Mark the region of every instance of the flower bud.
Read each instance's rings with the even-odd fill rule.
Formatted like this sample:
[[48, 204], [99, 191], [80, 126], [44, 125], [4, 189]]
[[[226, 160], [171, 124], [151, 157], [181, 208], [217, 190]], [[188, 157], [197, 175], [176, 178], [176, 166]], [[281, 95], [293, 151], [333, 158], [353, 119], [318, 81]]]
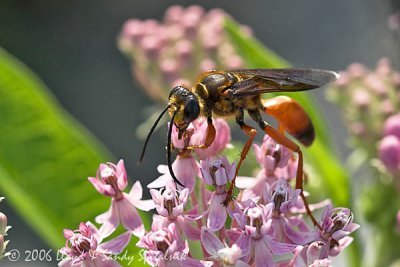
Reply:
[[352, 94], [352, 101], [355, 106], [363, 110], [367, 109], [370, 103], [371, 103], [371, 99], [370, 94], [364, 89], [366, 88], [356, 88]]
[[364, 65], [363, 65], [359, 63], [354, 63], [348, 66], [348, 71], [349, 75], [353, 78], [360, 78], [364, 76], [367, 71]]
[[5, 214], [1, 212], [0, 213], [0, 235], [5, 235], [5, 234], [7, 230], [7, 218]]
[[388, 171], [394, 174], [400, 171], [400, 139], [395, 136], [391, 135], [388, 135], [383, 138], [379, 145], [379, 157], [383, 164], [384, 164]]
[[400, 113], [396, 114], [391, 116], [387, 119], [386, 120], [383, 127], [384, 136], [393, 135], [400, 139]]
[[179, 23], [184, 13], [184, 9], [182, 6], [176, 5], [172, 5], [174, 6], [171, 6], [165, 11], [164, 20], [165, 23]]

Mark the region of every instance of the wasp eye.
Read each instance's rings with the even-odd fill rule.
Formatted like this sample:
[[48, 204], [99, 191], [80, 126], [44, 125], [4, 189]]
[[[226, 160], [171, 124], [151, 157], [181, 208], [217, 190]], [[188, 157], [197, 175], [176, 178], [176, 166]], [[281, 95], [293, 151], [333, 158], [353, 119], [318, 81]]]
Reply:
[[192, 98], [185, 102], [184, 114], [183, 115], [185, 122], [189, 123], [193, 121], [199, 117], [200, 113], [200, 108], [197, 99], [193, 98]]

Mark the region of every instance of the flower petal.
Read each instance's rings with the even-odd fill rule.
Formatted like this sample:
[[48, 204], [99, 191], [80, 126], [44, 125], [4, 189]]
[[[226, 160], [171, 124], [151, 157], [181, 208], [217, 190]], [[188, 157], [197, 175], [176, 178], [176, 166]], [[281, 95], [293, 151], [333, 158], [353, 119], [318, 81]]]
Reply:
[[147, 188], [160, 188], [165, 186], [169, 183], [168, 182], [172, 180], [172, 178], [169, 173], [167, 173], [162, 175], [155, 180], [149, 184], [148, 183]]
[[288, 253], [293, 252], [297, 246], [298, 245], [284, 243], [278, 242], [273, 240], [266, 236], [265, 235], [262, 239], [270, 249], [274, 255], [282, 255]]
[[136, 181], [132, 187], [129, 193], [130, 198], [136, 200], [140, 200], [142, 198], [143, 192], [143, 190], [140, 181]]
[[261, 239], [259, 240], [254, 241], [254, 249], [255, 265], [258, 267], [263, 267], [261, 266], [269, 267], [273, 267], [274, 265], [271, 252], [267, 245]]
[[89, 260], [82, 262], [82, 265], [80, 266], [89, 267], [121, 267], [121, 265], [113, 259], [111, 258], [113, 257], [106, 257], [108, 256], [101, 254], [97, 254], [99, 255], [95, 255], [94, 260], [90, 260], [90, 261], [89, 265], [88, 262]]
[[74, 234], [74, 231], [73, 231], [69, 229], [64, 229], [63, 232], [64, 237], [67, 239], [71, 238]]
[[213, 256], [217, 256], [218, 255], [218, 251], [224, 248], [225, 248], [224, 244], [215, 236], [211, 230], [206, 227], [203, 226], [201, 229], [201, 242], [208, 253]]
[[[128, 183], [127, 175], [126, 170], [124, 165], [124, 161], [122, 159], [117, 163], [116, 167], [117, 175], [117, 183], [118, 187], [120, 190], [124, 190], [127, 187]], [[140, 194], [140, 199], [142, 195], [143, 194]]]
[[88, 177], [89, 182], [93, 185], [98, 192], [102, 194], [105, 194], [104, 189], [105, 184], [101, 182], [100, 181], [99, 179], [92, 177]]
[[106, 242], [101, 244], [98, 246], [98, 250], [104, 253], [111, 253], [109, 254], [117, 255], [121, 253], [129, 243], [131, 237], [131, 233], [130, 232], [126, 232]]
[[121, 199], [123, 200], [118, 201], [118, 208], [121, 221], [121, 222], [126, 229], [132, 231], [133, 234], [139, 237], [144, 235], [145, 231], [144, 226], [140, 217], [134, 206], [125, 198]]
[[[249, 257], [251, 257], [252, 242], [251, 237], [247, 235], [243, 232], [235, 242], [239, 247], [241, 249], [242, 255], [245, 259], [249, 259]], [[245, 260], [246, 262], [249, 260]]]
[[226, 198], [226, 194], [214, 194], [212, 197], [209, 210], [209, 214], [207, 220], [207, 227], [211, 229], [209, 230], [216, 231], [220, 229], [224, 226], [227, 216], [226, 209], [223, 204], [223, 202]]
[[110, 208], [107, 212], [100, 215], [96, 218], [97, 223], [102, 223], [102, 225], [99, 230], [99, 233], [102, 238], [104, 238], [110, 235], [118, 226], [120, 221], [119, 218], [119, 211], [117, 207], [116, 200], [112, 199]]
[[180, 215], [177, 219], [177, 223], [179, 227], [186, 235], [189, 239], [194, 240], [199, 240], [200, 238], [200, 231], [199, 229], [194, 227], [187, 221], [181, 216]]
[[149, 199], [151, 200], [138, 200], [133, 203], [131, 202], [135, 207], [141, 210], [145, 211], [149, 211], [155, 208], [155, 204], [153, 200]]

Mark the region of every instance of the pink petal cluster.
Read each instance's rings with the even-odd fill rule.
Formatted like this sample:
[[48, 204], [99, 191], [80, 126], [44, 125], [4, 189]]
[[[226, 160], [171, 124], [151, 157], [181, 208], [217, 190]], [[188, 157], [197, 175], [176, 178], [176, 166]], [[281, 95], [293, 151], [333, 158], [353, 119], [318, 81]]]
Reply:
[[[197, 149], [191, 150], [186, 148], [205, 144], [205, 134], [207, 130], [207, 120], [201, 117], [189, 125], [185, 135], [180, 140], [178, 137], [178, 130], [174, 124], [172, 135], [172, 143], [174, 147], [178, 152], [178, 156], [172, 165], [175, 174], [179, 181], [187, 187], [192, 193], [196, 183], [196, 177], [200, 177], [200, 164], [196, 161], [195, 156], [196, 156], [200, 159], [211, 157], [218, 154], [226, 148], [230, 141], [230, 128], [225, 120], [218, 118], [213, 120], [213, 124], [216, 130], [216, 136], [213, 143], [206, 149]], [[173, 181], [173, 180], [166, 165], [159, 165], [158, 170], [162, 175], [146, 187], [151, 188], [160, 188], [165, 186]]]
[[64, 230], [64, 236], [66, 239], [65, 247], [61, 248], [60, 252], [64, 257], [62, 261], [57, 265], [61, 267], [84, 266], [101, 266], [105, 267], [118, 266], [122, 266], [110, 257], [110, 255], [116, 255], [120, 254], [130, 241], [131, 235], [129, 232], [124, 233], [113, 239], [106, 242], [102, 242], [103, 240], [101, 234], [95, 226], [89, 222], [79, 224], [79, 229], [75, 231], [67, 229]]
[[[231, 43], [228, 35], [224, 29], [224, 21], [228, 16], [222, 9], [213, 9], [207, 12], [201, 7], [194, 4], [186, 8], [179, 6], [173, 6], [167, 9], [163, 21], [130, 19], [123, 24], [118, 41], [119, 48], [129, 59], [133, 67], [133, 75], [141, 84], [147, 94], [156, 100], [165, 101], [168, 95], [166, 88], [184, 84], [189, 85], [189, 81], [196, 81], [196, 74], [215, 69], [230, 69], [243, 67], [243, 60]], [[247, 27], [242, 27], [242, 31], [248, 35], [252, 32]]]
[[142, 236], [145, 231], [142, 221], [136, 209], [137, 208], [148, 211], [154, 208], [154, 203], [150, 200], [141, 200], [143, 191], [140, 182], [138, 181], [133, 185], [129, 193], [126, 193], [122, 191], [127, 187], [128, 183], [127, 175], [125, 169], [123, 160], [120, 160], [116, 165], [112, 163], [100, 164], [96, 178], [90, 177], [88, 179], [93, 185], [98, 192], [106, 196], [111, 197], [111, 205], [108, 211], [96, 217], [96, 222], [102, 224], [100, 231], [104, 236], [109, 236], [117, 228], [120, 223], [128, 230], [137, 236]]
[[[225, 156], [220, 156], [230, 139], [229, 127], [224, 120], [213, 120], [217, 130], [216, 144], [203, 153], [191, 148], [204, 142], [204, 135], [208, 125], [202, 120], [192, 122], [188, 131], [179, 140], [174, 127], [173, 144], [178, 155], [172, 165], [176, 175], [187, 188], [181, 188], [175, 184], [166, 165], [160, 165], [158, 169], [162, 174], [158, 179], [148, 185], [153, 200], [142, 200], [142, 188], [139, 182], [135, 182], [129, 193], [124, 192], [128, 184], [127, 174], [122, 159], [117, 164], [109, 163], [101, 164], [95, 177], [88, 178], [99, 193], [111, 198], [111, 209], [95, 218], [101, 225], [99, 231], [90, 223], [82, 224], [77, 231], [65, 230], [66, 245], [61, 252], [67, 257], [59, 265], [64, 266], [79, 266], [94, 264], [101, 266], [119, 266], [108, 255], [120, 253], [129, 240], [132, 233], [140, 238], [136, 246], [143, 249], [141, 254], [146, 262], [152, 266], [290, 266], [327, 266], [331, 264], [330, 257], [336, 256], [354, 240], [349, 235], [360, 226], [353, 222], [353, 216], [348, 208], [333, 208], [332, 204], [328, 201], [310, 205], [311, 210], [324, 207], [319, 227], [312, 228], [304, 217], [305, 210], [304, 203], [300, 197], [301, 189], [294, 189], [291, 184], [296, 172], [296, 159], [288, 149], [279, 145], [268, 136], [264, 137], [262, 145], [254, 145], [256, 159], [261, 168], [256, 177], [236, 177], [242, 188], [235, 199], [224, 205], [228, 195], [228, 189], [236, 174], [236, 162], [231, 163]], [[148, 211], [154, 207], [157, 213], [153, 215], [151, 228], [147, 233], [136, 208]], [[120, 223], [127, 230], [125, 234], [103, 243], [103, 239], [113, 233]], [[201, 243], [202, 256], [188, 245], [187, 239]], [[282, 256], [288, 260], [277, 261], [276, 256]]]
[[179, 266], [185, 267], [186, 266], [204, 266], [204, 264], [199, 260], [194, 259], [189, 256], [189, 250], [188, 243], [182, 239], [174, 223], [170, 223], [167, 227], [149, 232], [139, 240], [136, 246], [146, 249], [144, 256], [145, 261], [152, 266], [174, 267]]

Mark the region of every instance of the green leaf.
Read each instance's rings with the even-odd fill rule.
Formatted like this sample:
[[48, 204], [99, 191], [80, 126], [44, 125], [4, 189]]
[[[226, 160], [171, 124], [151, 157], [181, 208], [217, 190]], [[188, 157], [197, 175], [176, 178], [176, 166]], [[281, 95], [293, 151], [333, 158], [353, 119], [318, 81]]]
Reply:
[[[331, 138], [328, 130], [329, 128], [323, 116], [323, 111], [316, 102], [312, 93], [287, 93], [285, 94], [297, 100], [305, 109], [310, 115], [315, 127], [317, 137], [312, 146], [303, 150], [305, 154], [305, 161], [309, 168], [311, 173], [319, 178], [317, 182], [319, 191], [323, 190], [330, 195], [335, 205], [350, 207], [350, 199], [349, 182], [347, 174], [339, 160], [335, 157], [331, 143]], [[267, 48], [263, 46], [260, 42], [252, 37], [244, 36], [240, 29], [239, 25], [231, 19], [225, 19], [225, 28], [236, 50], [242, 57], [248, 68], [281, 68], [290, 67], [289, 63]], [[274, 96], [274, 94], [268, 94], [268, 96]]]
[[54, 248], [60, 248], [65, 242], [62, 232], [64, 228], [77, 229], [79, 222], [90, 220], [108, 209], [110, 200], [99, 194], [87, 180], [87, 176], [94, 176], [100, 163], [114, 159], [108, 151], [86, 130], [60, 107], [42, 82], [24, 65], [0, 48], [0, 192], [28, 223]]

